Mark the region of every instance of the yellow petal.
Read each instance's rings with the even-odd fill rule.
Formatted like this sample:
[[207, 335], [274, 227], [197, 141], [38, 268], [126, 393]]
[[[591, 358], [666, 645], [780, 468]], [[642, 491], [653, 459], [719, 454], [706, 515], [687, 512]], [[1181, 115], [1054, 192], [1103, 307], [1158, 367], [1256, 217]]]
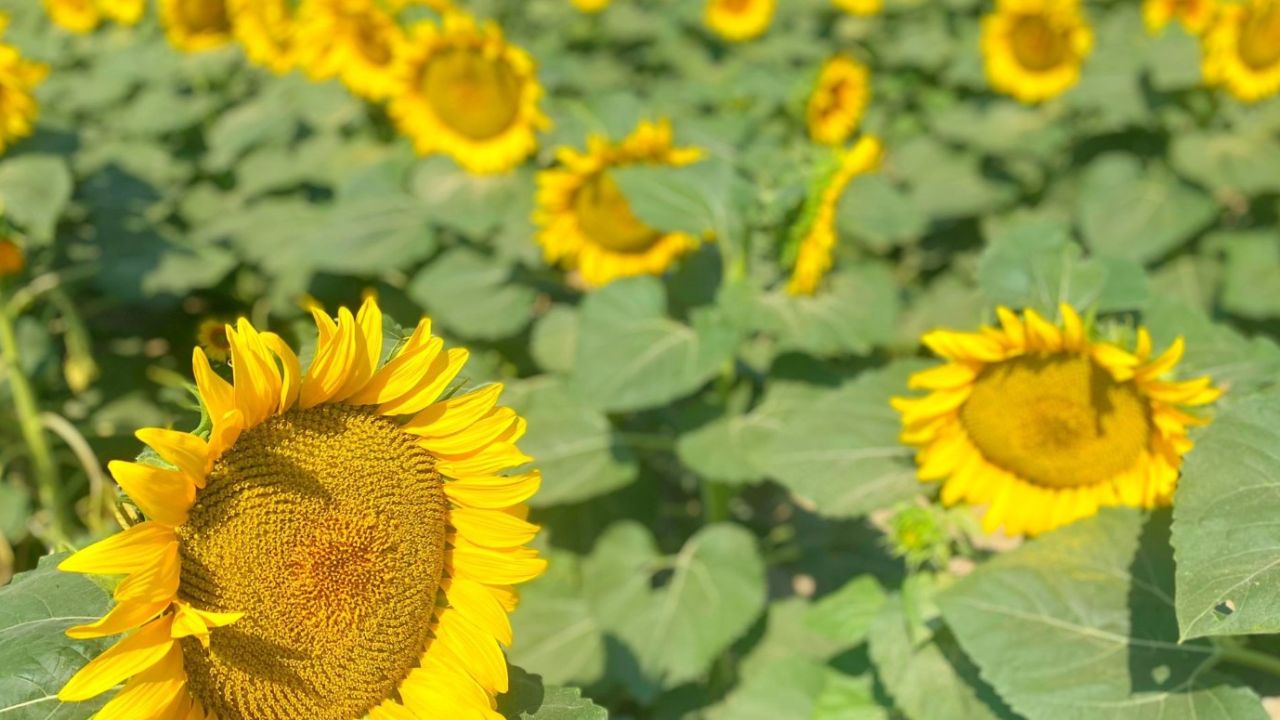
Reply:
[[1033, 349], [1040, 349], [1054, 351], [1060, 350], [1062, 346], [1062, 338], [1057, 328], [1042, 317], [1033, 309], [1028, 308], [1024, 312], [1024, 316], [1028, 339], [1028, 346]]
[[69, 627], [66, 631], [67, 636], [74, 639], [90, 639], [106, 637], [131, 631], [151, 621], [169, 607], [171, 600], [146, 602], [125, 602], [117, 604], [113, 609], [96, 622]]
[[[347, 308], [340, 308], [338, 325], [327, 339], [322, 331], [315, 356], [303, 379], [299, 402], [301, 408], [309, 408], [329, 401], [344, 387], [358, 352], [355, 319]], [[320, 312], [317, 316], [318, 326], [325, 327], [321, 318], [328, 319]]]
[[181, 647], [174, 644], [162, 659], [142, 673], [131, 678], [122, 690], [94, 716], [95, 720], [183, 720], [189, 712], [191, 700], [186, 688], [186, 677], [183, 667]]
[[190, 433], [157, 428], [144, 428], [136, 432], [137, 438], [150, 447], [164, 460], [188, 475], [197, 488], [204, 488], [211, 463], [208, 443], [202, 438]]
[[458, 456], [473, 453], [491, 444], [515, 425], [523, 422], [511, 408], [499, 407], [490, 411], [488, 415], [455, 434], [439, 437], [424, 437], [417, 443], [438, 456]]
[[470, 354], [465, 348], [453, 348], [437, 358], [432, 364], [428, 372], [414, 388], [395, 400], [385, 403], [379, 407], [379, 413], [386, 415], [405, 415], [417, 413], [434, 403], [453, 381], [466, 363]]
[[1139, 379], [1156, 379], [1172, 370], [1183, 356], [1185, 349], [1185, 342], [1179, 335], [1165, 352], [1138, 371]]
[[297, 401], [301, 386], [301, 371], [299, 359], [294, 351], [284, 340], [274, 333], [264, 332], [261, 336], [263, 344], [274, 354], [281, 364], [281, 375], [282, 381], [280, 399], [276, 409], [276, 413], [283, 413], [291, 409]]
[[234, 330], [228, 326], [226, 333], [231, 348], [236, 406], [243, 414], [246, 427], [254, 427], [272, 414], [278, 406], [281, 393], [281, 381], [273, 358], [261, 340], [257, 332], [243, 317]]
[[456, 538], [449, 569], [453, 575], [470, 579], [483, 584], [502, 585], [514, 585], [529, 581], [541, 575], [546, 567], [546, 561], [538, 557], [536, 551], [526, 548], [498, 550], [481, 547], [462, 538]]
[[[412, 347], [408, 346], [376, 373], [366, 386], [349, 400], [352, 404], [378, 404], [387, 403], [402, 397], [411, 391], [430, 374], [432, 368], [443, 349], [443, 339], [428, 336], [422, 343]], [[430, 322], [424, 321], [428, 329]], [[414, 344], [412, 337], [408, 343]]]
[[405, 423], [403, 429], [407, 432], [424, 437], [440, 437], [457, 433], [470, 427], [491, 411], [503, 389], [503, 385], [499, 383], [487, 386], [475, 391], [439, 402], [434, 403]]
[[418, 720], [419, 716], [415, 714], [402, 705], [392, 700], [386, 700], [381, 705], [377, 706], [370, 710], [368, 716], [369, 720]]
[[950, 363], [915, 373], [908, 380], [908, 387], [912, 389], [925, 389], [932, 390], [951, 389], [971, 383], [976, 376], [977, 372], [973, 366], [959, 363]]
[[540, 487], [542, 479], [539, 471], [510, 476], [468, 477], [446, 483], [444, 489], [447, 496], [455, 503], [466, 507], [492, 509], [506, 508], [524, 502], [534, 495]]
[[485, 586], [464, 578], [452, 578], [449, 583], [446, 593], [450, 607], [462, 615], [506, 646], [510, 646], [512, 642], [512, 627], [506, 610], [489, 589]]
[[170, 634], [172, 616], [163, 616], [113, 646], [90, 662], [74, 675], [58, 693], [58, 698], [65, 702], [78, 702], [94, 697], [110, 689], [124, 680], [145, 671], [163, 660], [175, 644]]
[[1063, 319], [1063, 327], [1062, 334], [1064, 346], [1069, 349], [1078, 349], [1084, 346], [1085, 334], [1082, 320], [1073, 307], [1066, 303], [1060, 303], [1059, 311]]
[[180, 600], [176, 606], [171, 634], [175, 639], [185, 637], [196, 637], [207, 648], [210, 631], [215, 628], [230, 625], [243, 617], [244, 612], [213, 612], [198, 609]]
[[161, 554], [158, 562], [129, 576], [116, 587], [113, 596], [118, 602], [170, 602], [176, 597], [181, 569], [178, 545], [176, 541], [167, 546]]
[[495, 548], [509, 548], [521, 546], [530, 541], [536, 536], [539, 530], [538, 526], [498, 510], [487, 510], [464, 508], [457, 508], [450, 512], [450, 522], [454, 528], [471, 542], [481, 546]]
[[490, 692], [501, 693], [508, 691], [508, 681], [506, 661], [497, 640], [452, 608], [441, 611], [434, 632], [436, 638], [435, 642], [443, 644], [462, 659], [464, 668], [482, 688]]
[[945, 331], [932, 331], [923, 336], [922, 342], [939, 356], [952, 360], [969, 360], [983, 362], [993, 362], [1005, 359], [1007, 353], [996, 340], [980, 334]]
[[197, 346], [193, 353], [193, 374], [202, 400], [212, 421], [216, 423], [223, 415], [235, 408], [235, 400], [232, 385], [213, 371], [203, 350]]
[[169, 544], [177, 540], [172, 528], [159, 522], [147, 521], [134, 526], [79, 551], [62, 561], [57, 568], [66, 572], [106, 574], [130, 574], [157, 563]]
[[1013, 347], [1020, 350], [1026, 350], [1027, 340], [1026, 330], [1020, 318], [1013, 311], [1001, 305], [996, 310], [998, 319], [1005, 334]]
[[493, 695], [482, 688], [467, 674], [460, 669], [464, 661], [447, 648], [437, 647], [434, 642], [422, 659], [420, 667], [412, 670], [400, 686], [400, 693], [406, 707], [410, 709], [416, 718], [447, 718], [451, 720], [502, 720], [502, 716], [492, 710]]
[[195, 486], [183, 473], [130, 462], [112, 461], [108, 466], [112, 475], [130, 497], [150, 518], [173, 528], [187, 521], [187, 513], [195, 498]]

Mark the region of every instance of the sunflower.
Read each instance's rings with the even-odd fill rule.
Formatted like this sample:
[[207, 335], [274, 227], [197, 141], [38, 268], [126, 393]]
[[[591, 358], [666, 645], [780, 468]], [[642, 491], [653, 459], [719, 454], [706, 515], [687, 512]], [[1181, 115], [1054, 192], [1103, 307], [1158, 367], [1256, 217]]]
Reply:
[[1143, 7], [1144, 21], [1149, 32], [1153, 34], [1159, 33], [1173, 20], [1177, 19], [1190, 34], [1201, 35], [1208, 29], [1217, 11], [1217, 0], [1144, 0]]
[[101, 22], [102, 16], [96, 0], [44, 0], [44, 6], [48, 15], [54, 24], [66, 30], [77, 33], [86, 33], [91, 32], [97, 28]]
[[982, 47], [988, 80], [995, 90], [1011, 95], [1025, 103], [1034, 103], [1052, 98], [1068, 90], [1078, 82], [1082, 63], [1092, 48], [1093, 36], [1080, 10], [1079, 0], [998, 0], [996, 11], [982, 19]]
[[860, 122], [870, 97], [870, 72], [864, 65], [846, 56], [840, 55], [828, 60], [823, 67], [808, 102], [807, 111], [807, 122], [811, 138], [818, 143], [836, 145], [845, 142], [857, 127]]
[[615, 144], [602, 136], [589, 137], [585, 153], [565, 146], [557, 150], [559, 166], [539, 173], [534, 223], [539, 227], [538, 238], [547, 261], [577, 270], [586, 286], [599, 287], [617, 278], [648, 274], [661, 275], [679, 258], [698, 246], [699, 240], [685, 232], [664, 232], [651, 227], [636, 217], [622, 191], [610, 174], [610, 169], [639, 165], [683, 166], [698, 161], [702, 152], [696, 148], [675, 148], [669, 121], [642, 121], [630, 135]]
[[231, 23], [227, 0], [160, 0], [161, 19], [170, 42], [176, 48], [185, 52], [201, 52], [219, 47], [231, 41]]
[[704, 17], [706, 25], [724, 39], [735, 42], [748, 40], [762, 35], [768, 28], [772, 20], [776, 7], [776, 0], [707, 0]]
[[515, 167], [537, 149], [536, 130], [548, 127], [550, 122], [538, 107], [543, 91], [536, 77], [534, 61], [525, 51], [506, 42], [500, 28], [492, 21], [481, 24], [461, 13], [446, 13], [442, 28], [426, 22], [415, 25], [400, 70], [398, 88], [388, 108], [400, 131], [412, 139], [419, 154], [446, 153], [467, 170], [482, 174], [504, 172]]
[[[39, 109], [33, 90], [48, 74], [48, 66], [25, 59], [18, 49], [6, 43], [0, 43], [0, 153], [15, 141], [30, 136], [33, 132]], [[4, 31], [8, 21], [6, 16], [0, 13], [0, 35]]]
[[609, 4], [611, 0], [571, 0], [575, 8], [585, 13], [597, 13], [603, 11]]
[[396, 63], [406, 41], [404, 34], [393, 17], [373, 0], [313, 0], [303, 6], [298, 15], [296, 45], [298, 63], [312, 79], [318, 80], [339, 77], [352, 92], [373, 101], [385, 100], [397, 89]]
[[987, 506], [984, 525], [989, 532], [1002, 525], [1009, 534], [1038, 534], [1094, 514], [1103, 506], [1157, 507], [1171, 503], [1183, 455], [1191, 449], [1187, 426], [1208, 422], [1182, 409], [1211, 403], [1222, 394], [1207, 377], [1179, 383], [1165, 378], [1182, 357], [1184, 346], [1181, 337], [1159, 356], [1152, 358], [1152, 340], [1145, 328], [1139, 328], [1133, 353], [1111, 343], [1091, 340], [1075, 310], [1063, 304], [1061, 325], [1052, 324], [1029, 308], [1021, 316], [999, 307], [1000, 329], [985, 327], [975, 334], [938, 330], [925, 335], [922, 342], [949, 363], [911, 376], [909, 387], [931, 391], [926, 397], [892, 400], [903, 421], [902, 441], [921, 448], [916, 457], [921, 481], [943, 480], [942, 499], [945, 504], [968, 503]]
[[207, 318], [200, 323], [197, 329], [196, 338], [198, 346], [203, 349], [208, 359], [218, 362], [225, 362], [230, 358], [231, 348], [229, 338], [226, 331], [228, 326], [224, 320], [213, 318]]
[[0, 278], [20, 274], [25, 267], [25, 255], [20, 245], [10, 239], [0, 239]]
[[1280, 0], [1252, 0], [1244, 3], [1224, 5], [1203, 40], [1205, 50], [1203, 71], [1206, 82], [1214, 86], [1223, 86], [1241, 101], [1254, 102], [1280, 92]]
[[865, 136], [848, 149], [839, 151], [833, 163], [822, 171], [810, 194], [799, 223], [793, 229], [793, 237], [797, 238], [795, 265], [787, 289], [792, 295], [811, 295], [816, 291], [822, 279], [833, 264], [833, 253], [837, 243], [836, 226], [836, 214], [840, 200], [850, 182], [857, 176], [877, 170], [883, 154], [882, 144], [875, 137]]
[[233, 35], [243, 47], [249, 60], [265, 67], [278, 74], [286, 73], [295, 66], [294, 39], [295, 26], [294, 21], [295, 12], [293, 0], [228, 0], [228, 7], [231, 11]]
[[835, 7], [848, 13], [864, 17], [876, 15], [882, 11], [883, 7], [883, 0], [832, 0]]
[[231, 346], [233, 383], [215, 373], [202, 350], [194, 351], [194, 375], [210, 422], [207, 435], [148, 428], [137, 433], [160, 460], [111, 463], [112, 474], [148, 519], [63, 560], [63, 571], [128, 576], [114, 589], [115, 607], [99, 620], [67, 630], [73, 639], [129, 634], [78, 671], [58, 693], [62, 701], [82, 701], [126, 683], [96, 718], [276, 718], [401, 720], [412, 717], [497, 719], [495, 697], [509, 686], [502, 646], [512, 641], [508, 615], [518, 600], [512, 586], [540, 575], [546, 563], [524, 546], [539, 529], [525, 520], [525, 502], [541, 484], [538, 472], [502, 476], [502, 471], [530, 462], [514, 445], [526, 426], [510, 409], [495, 406], [502, 386], [493, 384], [464, 394], [450, 390], [468, 355], [466, 349], [445, 350], [425, 319], [382, 367], [383, 322], [372, 298], [354, 315], [343, 307], [336, 319], [315, 307], [318, 336], [314, 358], [304, 374], [295, 353], [280, 337], [241, 321], [225, 330]]

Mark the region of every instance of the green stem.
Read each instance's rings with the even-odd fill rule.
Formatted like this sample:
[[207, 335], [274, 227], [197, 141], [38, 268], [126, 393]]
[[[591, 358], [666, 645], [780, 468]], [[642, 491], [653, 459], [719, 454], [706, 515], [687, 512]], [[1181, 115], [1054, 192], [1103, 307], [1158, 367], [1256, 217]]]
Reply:
[[1230, 663], [1265, 672], [1273, 675], [1280, 676], [1280, 657], [1261, 652], [1237, 645], [1224, 645], [1219, 647], [1219, 658], [1220, 662]]
[[705, 523], [709, 524], [731, 520], [730, 503], [735, 493], [733, 488], [726, 484], [704, 478], [700, 479], [700, 493]]
[[5, 360], [15, 410], [23, 437], [29, 453], [36, 481], [39, 500], [49, 516], [48, 539], [50, 545], [55, 547], [69, 543], [67, 517], [68, 513], [63, 501], [56, 471], [34, 393], [28, 379], [22, 372], [20, 351], [14, 330], [13, 319], [8, 313], [0, 309], [0, 356]]

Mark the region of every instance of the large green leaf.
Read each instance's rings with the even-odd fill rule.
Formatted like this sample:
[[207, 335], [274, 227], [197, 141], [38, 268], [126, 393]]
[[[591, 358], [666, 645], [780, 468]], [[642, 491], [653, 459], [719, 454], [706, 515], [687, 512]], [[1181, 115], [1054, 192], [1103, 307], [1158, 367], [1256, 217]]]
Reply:
[[1177, 608], [1182, 637], [1280, 632], [1280, 610], [1275, 601], [1280, 589], [1280, 563], [1274, 549], [1280, 542], [1280, 527], [1273, 523], [1280, 510], [1280, 392], [1275, 390], [1245, 399], [1222, 413], [1204, 433], [1186, 460], [1177, 492], [1172, 536], [1177, 560]]
[[793, 296], [780, 289], [759, 298], [757, 310], [752, 319], [753, 326], [777, 338], [780, 349], [800, 351], [825, 356], [869, 353], [873, 348], [887, 344], [893, 337], [900, 308], [899, 292], [890, 269], [878, 263], [860, 263], [856, 266], [838, 268], [824, 280], [823, 285], [814, 296]]
[[509, 692], [500, 699], [498, 709], [508, 720], [607, 720], [608, 712], [582, 696], [582, 691], [576, 688], [544, 686], [539, 676], [529, 674], [513, 667]]
[[51, 242], [60, 216], [71, 197], [73, 186], [72, 176], [64, 160], [49, 155], [26, 155], [0, 161], [0, 214], [11, 218], [36, 240], [43, 243]]
[[1221, 234], [1216, 237], [1225, 245], [1226, 259], [1222, 298], [1223, 307], [1231, 312], [1247, 317], [1257, 319], [1280, 316], [1280, 234], [1273, 230], [1242, 233]]
[[711, 378], [731, 359], [737, 340], [737, 332], [712, 308], [701, 308], [694, 312], [691, 326], [666, 317], [666, 293], [661, 283], [653, 278], [634, 278], [615, 282], [589, 296], [583, 304], [580, 319], [577, 358], [571, 377], [573, 388], [586, 402], [606, 411], [639, 410], [664, 404], [692, 392]]
[[103, 700], [66, 705], [56, 698], [57, 692], [73, 674], [110, 644], [112, 640], [81, 641], [67, 638], [63, 632], [70, 627], [94, 621], [111, 608], [109, 593], [86, 577], [59, 572], [55, 566], [65, 555], [43, 558], [38, 569], [17, 575], [10, 585], [0, 589], [0, 716], [7, 720], [85, 720], [103, 704]]
[[1168, 543], [1168, 513], [1151, 516], [1131, 509], [1114, 509], [1046, 535], [989, 562], [939, 596], [944, 618], [984, 677], [1017, 712], [1033, 720], [1090, 718], [1263, 720], [1267, 716], [1255, 694], [1211, 670], [1218, 658], [1214, 646], [1204, 641], [1180, 642], [1174, 611], [1173, 560]]
[[620, 640], [636, 669], [632, 692], [650, 698], [658, 686], [670, 687], [696, 679], [708, 671], [713, 661], [757, 619], [765, 604], [764, 568], [753, 535], [735, 524], [709, 524], [691, 537], [674, 557], [660, 556], [649, 531], [637, 523], [625, 522], [612, 526], [599, 540], [583, 568], [586, 594], [604, 630]]
[[431, 316], [459, 337], [490, 340], [508, 337], [520, 331], [530, 323], [536, 291], [512, 279], [512, 268], [470, 249], [455, 248], [447, 251], [422, 270], [407, 288], [409, 295], [423, 305]]

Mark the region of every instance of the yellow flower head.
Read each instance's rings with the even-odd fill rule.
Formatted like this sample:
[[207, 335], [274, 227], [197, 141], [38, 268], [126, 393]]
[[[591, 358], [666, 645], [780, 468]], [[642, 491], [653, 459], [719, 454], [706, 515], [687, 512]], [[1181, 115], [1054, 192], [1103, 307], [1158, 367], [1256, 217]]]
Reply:
[[[25, 59], [16, 47], [0, 42], [0, 153], [8, 148], [14, 141], [30, 136], [34, 131], [39, 108], [33, 90], [48, 74], [48, 66]], [[7, 21], [0, 15], [0, 31]]]
[[597, 13], [603, 11], [609, 4], [611, 0], [571, 0], [575, 8], [585, 13]]
[[705, 11], [705, 22], [707, 26], [724, 39], [736, 42], [750, 40], [763, 34], [768, 28], [772, 20], [776, 7], [776, 0], [707, 0]]
[[869, 70], [863, 64], [843, 55], [830, 58], [823, 67], [808, 102], [807, 109], [807, 122], [810, 136], [816, 142], [833, 145], [844, 143], [858, 127], [868, 103], [871, 94]]
[[1178, 20], [1188, 32], [1197, 35], [1203, 34], [1209, 27], [1217, 11], [1217, 0], [1144, 0], [1143, 7], [1144, 21], [1149, 32], [1153, 34], [1159, 33], [1173, 20]]
[[96, 29], [102, 20], [102, 14], [96, 0], [43, 0], [46, 11], [55, 25], [74, 33], [88, 33]]
[[506, 42], [500, 28], [492, 22], [480, 24], [464, 14], [448, 13], [441, 29], [430, 23], [420, 23], [413, 29], [411, 40], [400, 67], [399, 85], [388, 110], [402, 133], [412, 139], [419, 154], [445, 153], [470, 172], [483, 174], [503, 172], [514, 168], [537, 149], [536, 131], [550, 124], [538, 106], [543, 90], [536, 77], [534, 61], [525, 51]]
[[833, 265], [835, 248], [837, 243], [836, 218], [839, 202], [849, 184], [855, 177], [878, 169], [883, 155], [882, 143], [875, 137], [864, 136], [850, 148], [839, 152], [836, 165], [826, 171], [812, 190], [794, 234], [799, 237], [793, 274], [787, 286], [788, 292], [794, 295], [811, 295], [816, 292], [822, 280]]
[[497, 405], [500, 384], [458, 393], [454, 381], [467, 359], [466, 349], [445, 350], [424, 319], [384, 364], [382, 312], [368, 299], [356, 315], [343, 307], [336, 318], [313, 308], [319, 334], [314, 357], [305, 373], [291, 347], [273, 333], [258, 331], [244, 319], [226, 328], [234, 372], [230, 383], [213, 370], [200, 348], [194, 352], [194, 376], [210, 421], [207, 435], [152, 428], [137, 433], [163, 462], [111, 462], [111, 473], [147, 519], [62, 561], [63, 571], [127, 576], [114, 591], [115, 607], [101, 619], [66, 631], [77, 640], [128, 634], [81, 669], [58, 693], [63, 702], [83, 701], [125, 683], [97, 718], [305, 718], [309, 720], [436, 718], [494, 718], [495, 697], [509, 688], [502, 647], [512, 641], [508, 615], [518, 601], [512, 586], [540, 575], [546, 563], [525, 546], [539, 529], [525, 520], [525, 502], [541, 484], [537, 471], [505, 476], [505, 470], [530, 462], [515, 446], [526, 425], [512, 410]]
[[229, 339], [226, 331], [228, 324], [223, 320], [215, 318], [207, 318], [200, 323], [197, 329], [196, 336], [197, 343], [209, 359], [218, 362], [227, 362], [230, 357], [231, 348]]
[[1065, 92], [1078, 82], [1083, 61], [1092, 49], [1093, 36], [1081, 12], [1078, 0], [998, 0], [996, 11], [982, 19], [982, 48], [988, 80], [994, 89], [1028, 103], [1044, 101]]
[[851, 14], [866, 17], [872, 16], [881, 12], [883, 8], [883, 0], [832, 0], [834, 6], [841, 10]]
[[657, 122], [641, 122], [631, 134], [617, 143], [600, 136], [590, 137], [585, 153], [565, 146], [557, 150], [558, 167], [539, 172], [534, 222], [539, 226], [538, 240], [548, 261], [577, 271], [586, 285], [595, 288], [621, 277], [663, 274], [677, 259], [698, 247], [698, 239], [687, 233], [661, 231], [647, 225], [636, 216], [609, 170], [636, 165], [684, 166], [698, 160], [702, 153], [696, 148], [675, 148], [669, 121]]
[[1222, 394], [1207, 377], [1181, 383], [1166, 378], [1180, 360], [1184, 346], [1180, 338], [1162, 354], [1152, 358], [1152, 340], [1145, 328], [1139, 328], [1134, 352], [1109, 343], [1091, 340], [1073, 308], [1063, 305], [1061, 325], [1052, 324], [1030, 309], [1021, 317], [1003, 307], [998, 310], [1000, 329], [985, 327], [975, 333], [936, 331], [926, 334], [922, 342], [948, 363], [912, 376], [909, 387], [931, 391], [926, 397], [893, 400], [903, 422], [902, 442], [921, 448], [916, 457], [921, 481], [943, 480], [942, 499], [945, 504], [967, 503], [987, 506], [984, 525], [989, 532], [1002, 525], [1008, 534], [1038, 534], [1095, 514], [1101, 506], [1157, 507], [1171, 503], [1182, 457], [1191, 447], [1187, 426], [1208, 422], [1181, 409], [1211, 403]]
[[160, 0], [161, 20], [170, 43], [176, 48], [185, 52], [203, 52], [227, 44], [231, 39], [231, 22], [227, 0]]
[[25, 267], [25, 255], [21, 247], [14, 240], [7, 239], [0, 239], [0, 278], [16, 275], [22, 272]]
[[123, 25], [134, 25], [140, 21], [145, 11], [146, 0], [98, 0], [102, 14], [113, 21]]
[[232, 14], [232, 27], [234, 36], [242, 46], [249, 60], [280, 74], [288, 72], [295, 66], [294, 37], [296, 28], [294, 0], [228, 0], [228, 6]]
[[393, 17], [373, 0], [312, 0], [299, 10], [295, 46], [298, 63], [313, 80], [339, 77], [352, 92], [374, 101], [384, 100], [398, 89], [396, 65], [406, 42], [404, 34]]
[[1238, 99], [1250, 103], [1280, 93], [1280, 0], [1248, 0], [1241, 3], [1223, 5], [1207, 34], [1203, 36], [1204, 56], [1203, 73], [1207, 84], [1224, 87]]

